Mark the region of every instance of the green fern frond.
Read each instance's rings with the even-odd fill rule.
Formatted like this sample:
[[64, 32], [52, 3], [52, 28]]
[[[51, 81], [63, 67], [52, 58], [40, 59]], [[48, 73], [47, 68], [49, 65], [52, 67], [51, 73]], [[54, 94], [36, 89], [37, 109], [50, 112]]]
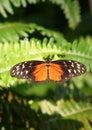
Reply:
[[1, 22], [0, 27], [0, 41], [4, 42], [7, 41], [15, 41], [19, 40], [20, 37], [26, 37], [29, 35], [27, 34], [29, 31], [28, 30], [30, 30], [31, 33], [32, 30], [31, 30], [29, 25], [29, 29], [28, 28], [27, 24], [19, 23], [8, 23], [2, 24]]
[[[62, 8], [60, 9], [63, 9], [65, 15], [68, 20], [69, 26], [69, 27], [73, 29], [76, 28], [76, 27], [80, 21], [81, 20], [80, 11], [80, 6], [78, 0], [73, 0], [75, 1], [69, 0], [50, 0], [50, 2], [58, 5]], [[0, 3], [0, 12], [2, 16], [6, 18], [7, 16], [8, 18], [8, 16], [7, 12], [11, 14], [14, 14], [13, 7], [13, 6], [18, 7], [20, 7], [22, 5], [23, 7], [27, 7], [27, 3], [31, 4], [35, 4], [39, 2], [38, 0], [16, 0], [18, 1], [10, 0], [1, 0]], [[44, 1], [42, 0], [41, 0], [42, 3]], [[44, 0], [45, 1], [47, 0]]]
[[48, 38], [52, 37], [56, 40], [57, 40], [59, 36], [59, 40], [61, 40], [63, 36], [59, 33], [57, 32], [58, 33], [54, 33], [54, 31], [49, 30], [44, 28], [44, 27], [39, 26], [35, 24], [30, 23], [32, 24], [21, 23], [18, 23], [14, 22], [16, 23], [3, 23], [5, 24], [0, 23], [0, 40], [1, 42], [5, 42], [9, 41], [9, 42], [13, 41], [11, 42], [15, 41], [13, 42], [20, 40], [22, 37], [22, 39], [29, 36], [29, 34], [33, 34], [37, 32], [38, 30], [39, 34], [40, 35], [44, 37], [48, 37]]
[[[37, 0], [0, 0], [0, 12], [2, 16], [6, 18], [7, 16], [8, 18], [8, 16], [7, 12], [11, 14], [14, 14], [13, 7], [14, 5], [16, 7], [20, 7], [21, 6], [26, 7], [27, 5], [27, 3], [34, 4], [35, 4], [39, 1]], [[13, 5], [13, 6], [12, 6], [12, 5]]]
[[[39, 102], [38, 98], [36, 101], [31, 99], [29, 101], [22, 96], [22, 97], [12, 91], [8, 90], [4, 89], [6, 90], [0, 90], [0, 95], [1, 97], [0, 102], [0, 106], [1, 112], [3, 111], [0, 116], [1, 117], [0, 128], [10, 130], [12, 124], [12, 129], [15, 130], [15, 129], [18, 130], [18, 129], [25, 130], [31, 129], [32, 130], [62, 130], [63, 127], [63, 130], [91, 130], [92, 128], [91, 122], [92, 120], [92, 105], [90, 105], [90, 103], [79, 101], [81, 102], [76, 102], [75, 100], [71, 99], [66, 100], [60, 99], [53, 104], [50, 101], [41, 99]], [[56, 97], [52, 95], [54, 99]], [[27, 123], [29, 125], [26, 125], [26, 121]], [[36, 87], [37, 86], [33, 87], [36, 88]], [[12, 122], [11, 120], [12, 117]], [[43, 88], [45, 88], [44, 86]], [[7, 122], [6, 120], [7, 118]]]
[[[71, 56], [72, 60], [75, 56], [76, 58], [76, 60], [80, 60], [81, 62], [86, 63], [84, 64], [88, 67], [88, 71], [90, 71], [90, 68], [92, 72], [91, 64], [92, 64], [91, 60], [92, 62], [91, 49], [92, 51], [92, 46], [87, 46], [87, 44], [83, 42], [79, 42], [79, 43], [76, 41], [75, 40], [71, 46], [71, 50], [69, 50], [66, 52], [65, 53], [68, 59], [68, 56], [70, 58]], [[85, 60], [86, 58], [86, 62]]]
[[53, 1], [51, 2], [55, 3], [61, 7], [61, 9], [63, 9], [65, 15], [68, 20], [69, 26], [70, 28], [75, 29], [78, 24], [81, 20], [80, 10], [80, 6], [78, 0], [72, 0], [74, 1], [70, 0], [53, 0], [55, 1], [51, 0], [49, 1]]
[[[62, 99], [62, 100], [57, 101], [56, 105], [54, 105], [48, 101], [47, 100], [43, 100], [39, 102], [39, 104], [41, 108], [43, 114], [51, 115], [49, 116], [56, 114], [54, 113], [61, 115], [56, 117], [58, 118], [55, 117], [55, 120], [53, 116], [52, 121], [53, 122], [57, 123], [55, 122], [57, 122], [58, 126], [58, 128], [64, 128], [64, 130], [67, 130], [67, 128], [70, 130], [75, 130], [73, 129], [78, 130], [75, 128], [79, 126], [77, 123], [75, 126], [75, 122], [73, 125], [73, 121], [76, 120], [81, 124], [79, 129], [87, 129], [91, 130], [92, 128], [91, 124], [90, 123], [92, 119], [92, 106], [91, 104], [87, 104], [87, 101], [86, 103], [80, 102], [79, 103], [74, 101], [75, 100], [70, 99], [72, 100], [68, 100], [66, 101]], [[48, 126], [53, 129], [53, 125], [51, 125], [51, 120], [47, 120]], [[62, 120], [63, 122], [64, 120], [68, 120], [67, 123], [64, 124], [64, 121], [62, 124]], [[69, 120], [72, 120], [72, 126], [71, 123], [69, 125]], [[61, 124], [60, 126], [58, 123], [58, 121], [61, 121]]]
[[13, 14], [14, 13], [11, 5], [10, 0], [0, 0], [0, 12], [2, 16], [6, 18], [7, 16], [7, 15], [6, 11], [11, 14]]
[[81, 35], [79, 39], [81, 43], [82, 42], [87, 43], [88, 47], [89, 45], [92, 46], [92, 36], [88, 35], [84, 37], [82, 36]]
[[59, 114], [63, 117], [65, 118], [68, 117], [72, 116], [73, 117], [74, 116], [75, 118], [75, 113], [77, 115], [78, 114], [79, 115], [83, 113], [84, 113], [89, 110], [90, 112], [92, 109], [92, 105], [87, 104], [87, 102], [83, 103], [84, 102], [79, 102], [79, 103], [75, 101], [72, 99], [68, 101], [66, 101], [62, 99], [62, 100], [57, 101], [56, 105], [54, 105], [50, 102], [46, 100], [43, 100], [39, 102], [39, 104], [43, 113], [46, 114], [50, 114], [50, 115], [54, 113], [58, 113]]
[[[12, 77], [10, 75], [9, 71], [12, 66], [20, 62], [28, 60], [43, 60], [43, 57], [47, 57], [49, 55], [53, 55], [55, 56], [53, 60], [62, 59], [71, 59], [79, 61], [86, 65], [88, 71], [92, 70], [92, 50], [91, 52], [92, 48], [87, 46], [85, 46], [87, 45], [81, 42], [79, 43], [76, 41], [74, 41], [73, 44], [67, 42], [63, 37], [60, 43], [60, 40], [58, 35], [59, 42], [58, 44], [58, 39], [56, 42], [54, 38], [50, 38], [49, 40], [46, 38], [45, 37], [42, 41], [35, 38], [33, 38], [29, 41], [27, 38], [23, 40], [22, 39], [19, 43], [17, 42], [13, 43], [9, 43], [7, 42], [3, 44], [4, 43], [0, 43], [0, 50], [1, 48], [0, 55], [0, 71], [1, 85], [5, 84], [4, 85], [4, 86], [10, 83], [10, 81], [13, 82]], [[56, 34], [55, 36], [57, 36]], [[15, 78], [14, 79], [15, 81]]]

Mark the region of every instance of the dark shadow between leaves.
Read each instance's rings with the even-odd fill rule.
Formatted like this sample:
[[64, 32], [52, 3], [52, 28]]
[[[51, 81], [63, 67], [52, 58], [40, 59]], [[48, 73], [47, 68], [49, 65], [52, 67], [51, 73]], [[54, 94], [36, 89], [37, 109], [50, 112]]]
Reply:
[[11, 94], [11, 92], [9, 91], [2, 91], [0, 90], [1, 97], [0, 100], [0, 120], [1, 118], [0, 125], [0, 129], [5, 128], [5, 130], [27, 130], [31, 129], [40, 130], [78, 130], [83, 127], [83, 124], [80, 122], [76, 120], [72, 119], [62, 119], [64, 118], [60, 115], [59, 115], [56, 113], [52, 115], [43, 114], [40, 110], [39, 108], [38, 111], [33, 110], [29, 105], [27, 100], [24, 98], [18, 95]]
[[78, 102], [81, 101], [86, 101], [85, 96], [80, 90], [81, 89], [77, 89], [79, 88], [74, 84], [73, 80], [72, 82], [70, 81], [66, 82], [68, 83], [62, 84], [58, 84], [58, 86], [56, 88], [56, 96], [57, 100], [64, 99], [64, 100], [68, 100], [72, 98], [73, 99]]
[[90, 84], [88, 83], [90, 82], [84, 81], [84, 86], [81, 91], [83, 91], [84, 92], [86, 96], [86, 100], [90, 103], [92, 103], [92, 85]]
[[37, 100], [46, 99], [51, 100], [56, 102], [58, 100], [62, 99], [66, 100], [70, 100], [71, 98], [78, 102], [81, 101], [86, 101], [85, 95], [82, 93], [74, 83], [73, 81], [69, 81], [64, 84], [52, 82], [48, 83], [36, 84], [34, 82], [34, 84], [26, 82], [25, 83], [17, 84], [16, 87], [12, 86], [14, 87], [10, 87], [10, 90], [15, 93], [20, 95], [29, 99]]
[[52, 99], [53, 100], [55, 96], [54, 97], [55, 93], [55, 86], [53, 86], [53, 83], [43, 83], [39, 84], [33, 83], [24, 82], [26, 83], [17, 84], [15, 87], [13, 86], [10, 87], [10, 90], [16, 94], [20, 95], [27, 98], [28, 99], [38, 100], [45, 99]]
[[61, 118], [61, 116], [56, 114], [51, 116], [45, 115], [44, 114], [44, 119], [47, 121], [45, 121], [43, 129], [46, 130], [78, 130], [83, 127], [83, 124], [80, 122], [76, 120], [72, 119], [65, 119]]

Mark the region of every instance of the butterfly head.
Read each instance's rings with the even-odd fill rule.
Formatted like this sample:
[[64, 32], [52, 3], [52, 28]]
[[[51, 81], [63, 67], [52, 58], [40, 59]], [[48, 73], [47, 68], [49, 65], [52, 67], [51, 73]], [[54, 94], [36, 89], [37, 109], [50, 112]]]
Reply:
[[47, 55], [49, 56], [42, 58], [44, 59], [46, 63], [50, 63], [54, 57], [55, 56], [53, 56]]

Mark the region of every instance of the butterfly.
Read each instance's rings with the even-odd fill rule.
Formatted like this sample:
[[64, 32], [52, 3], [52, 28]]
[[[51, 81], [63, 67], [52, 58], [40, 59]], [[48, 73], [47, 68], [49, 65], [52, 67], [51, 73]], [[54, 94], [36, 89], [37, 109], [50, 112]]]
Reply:
[[53, 61], [48, 57], [44, 59], [46, 60], [44, 61], [39, 61], [35, 60], [31, 61], [25, 61], [17, 64], [13, 66], [10, 70], [10, 72], [11, 76], [16, 77], [22, 79], [27, 79], [31, 82], [41, 82], [53, 80], [53, 81], [60, 82], [64, 83], [65, 82], [73, 77], [78, 76], [85, 73], [86, 71], [86, 66], [83, 64], [79, 62], [72, 60], [57, 60]]

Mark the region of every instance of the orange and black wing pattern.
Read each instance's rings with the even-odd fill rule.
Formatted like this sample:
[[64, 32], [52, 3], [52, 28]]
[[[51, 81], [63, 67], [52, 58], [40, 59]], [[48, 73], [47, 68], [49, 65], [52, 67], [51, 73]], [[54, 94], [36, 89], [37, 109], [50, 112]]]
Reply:
[[64, 82], [72, 78], [73, 77], [78, 76], [86, 72], [86, 68], [85, 65], [79, 62], [71, 60], [58, 60], [56, 61], [52, 61], [49, 69], [50, 75], [50, 79], [58, 82]]
[[22, 79], [27, 79], [31, 82], [42, 82], [47, 80], [47, 75], [45, 62], [41, 61], [24, 61], [26, 62], [22, 62], [18, 64], [17, 64], [10, 69], [10, 72], [11, 76], [16, 77]]
[[60, 60], [52, 61], [49, 59], [48, 58], [45, 62], [43, 61], [28, 61], [22, 62], [18, 64], [17, 64], [11, 68], [10, 72], [11, 76], [12, 76], [23, 79], [27, 79], [31, 82], [41, 82], [48, 81], [52, 80], [58, 82], [62, 82], [62, 83], [72, 78], [73, 77], [78, 76], [86, 72], [86, 66], [81, 63], [76, 61], [70, 60]]

